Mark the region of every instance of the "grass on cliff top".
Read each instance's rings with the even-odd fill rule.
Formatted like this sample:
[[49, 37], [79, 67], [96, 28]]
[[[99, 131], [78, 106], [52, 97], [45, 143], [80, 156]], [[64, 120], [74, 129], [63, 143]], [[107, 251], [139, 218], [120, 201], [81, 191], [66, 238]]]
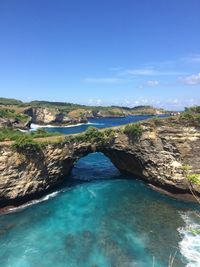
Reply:
[[129, 138], [134, 139], [138, 139], [142, 134], [143, 130], [140, 124], [141, 123], [131, 123], [133, 124], [129, 124], [124, 127], [124, 132], [123, 130], [124, 134], [126, 134]]
[[26, 115], [21, 113], [17, 113], [14, 109], [10, 109], [2, 107], [0, 107], [0, 118], [3, 118], [16, 121], [24, 123], [27, 121], [29, 117]]
[[190, 123], [197, 126], [200, 126], [200, 106], [193, 106], [195, 107], [185, 108], [185, 111], [180, 115], [180, 119], [181, 121], [186, 123]]
[[19, 105], [23, 103], [22, 101], [10, 98], [6, 98], [0, 97], [0, 105]]
[[188, 174], [187, 177], [190, 182], [197, 185], [200, 185], [200, 174], [194, 173], [190, 173], [192, 174]]
[[148, 105], [132, 107], [118, 106], [90, 106], [78, 104], [62, 102], [39, 101], [33, 101], [26, 103], [19, 100], [0, 97], [0, 105], [6, 107], [12, 107], [12, 108], [17, 110], [18, 109], [23, 111], [23, 108], [31, 107], [38, 108], [47, 108], [54, 109], [61, 112], [68, 113], [74, 110], [78, 110], [77, 111], [81, 109], [85, 111], [90, 111], [94, 115], [95, 115], [100, 111], [103, 115], [110, 116], [123, 116], [123, 115], [128, 113], [133, 114], [155, 114], [157, 110], [161, 111], [162, 112], [166, 112], [162, 109], [155, 108], [153, 107]]
[[89, 127], [86, 131], [82, 133], [69, 136], [66, 136], [65, 140], [70, 140], [76, 142], [88, 142], [93, 144], [94, 143], [101, 145], [105, 144], [113, 140], [114, 136], [114, 130], [112, 129], [104, 129], [100, 130], [94, 127]]
[[0, 142], [7, 141], [16, 141], [23, 137], [31, 139], [41, 138], [45, 138], [55, 136], [60, 136], [63, 134], [54, 132], [55, 133], [47, 132], [46, 130], [42, 129], [38, 129], [37, 131], [33, 132], [29, 132], [25, 133], [18, 130], [17, 130], [10, 128], [0, 128]]
[[93, 127], [89, 127], [85, 132], [79, 134], [69, 135], [53, 135], [49, 133], [46, 135], [43, 133], [35, 133], [34, 135], [28, 134], [24, 134], [22, 133], [15, 136], [15, 138], [11, 144], [12, 148], [18, 152], [24, 154], [28, 154], [34, 152], [39, 152], [44, 145], [51, 144], [60, 143], [68, 141], [73, 142], [88, 142], [94, 144], [102, 145], [107, 144], [107, 143], [112, 141], [114, 137], [114, 131], [111, 129], [107, 129], [103, 131], [99, 130], [98, 129]]
[[38, 129], [37, 131], [33, 132], [22, 132], [16, 129], [8, 128], [0, 128], [0, 142], [9, 141], [13, 141], [20, 142], [21, 140], [25, 141], [26, 139], [29, 143], [30, 140], [34, 140], [39, 143], [57, 142], [61, 142], [64, 140], [69, 140], [81, 142], [99, 142], [106, 141], [114, 136], [114, 130], [112, 129], [106, 129], [100, 130], [94, 127], [89, 127], [85, 132], [77, 134], [67, 135], [55, 132], [48, 132], [44, 129]]

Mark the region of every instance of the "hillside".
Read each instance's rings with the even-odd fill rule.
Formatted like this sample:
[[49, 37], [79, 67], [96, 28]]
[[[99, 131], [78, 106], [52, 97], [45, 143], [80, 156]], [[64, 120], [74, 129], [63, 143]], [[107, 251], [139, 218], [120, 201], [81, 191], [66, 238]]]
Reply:
[[152, 115], [162, 114], [167, 113], [162, 109], [158, 109], [151, 106], [139, 106], [131, 108], [127, 107], [113, 106], [89, 106], [70, 103], [59, 102], [39, 101], [34, 101], [27, 103], [14, 99], [0, 98], [0, 126], [12, 126], [17, 127], [26, 128], [30, 121], [37, 124], [43, 124], [64, 125], [80, 123], [85, 123], [89, 118], [110, 117], [121, 117], [129, 115], [145, 115], [143, 114]]

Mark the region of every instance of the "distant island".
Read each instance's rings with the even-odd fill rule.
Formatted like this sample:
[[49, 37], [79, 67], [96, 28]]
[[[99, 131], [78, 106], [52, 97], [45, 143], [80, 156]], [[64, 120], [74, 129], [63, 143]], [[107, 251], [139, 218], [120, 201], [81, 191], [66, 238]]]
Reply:
[[138, 106], [130, 108], [129, 107], [111, 106], [89, 106], [77, 104], [68, 103], [60, 102], [38, 101], [33, 101], [26, 103], [19, 100], [6, 98], [0, 98], [0, 127], [8, 127], [24, 129], [30, 129], [31, 123], [43, 125], [49, 125], [60, 126], [71, 125], [81, 123], [87, 123], [89, 118], [120, 117], [131, 115], [157, 115], [164, 114], [169, 113], [163, 109], [156, 108], [148, 105], [144, 106]]

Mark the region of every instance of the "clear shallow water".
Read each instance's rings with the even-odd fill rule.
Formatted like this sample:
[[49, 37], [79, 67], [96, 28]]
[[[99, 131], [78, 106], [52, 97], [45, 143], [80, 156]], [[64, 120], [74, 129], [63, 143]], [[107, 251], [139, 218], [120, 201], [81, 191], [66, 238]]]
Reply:
[[137, 180], [129, 180], [130, 177], [122, 176], [105, 156], [99, 153], [94, 153], [78, 161], [68, 182], [68, 186], [46, 197], [41, 202], [17, 210], [13, 213], [0, 215], [0, 267], [7, 267], [83, 267], [113, 267], [117, 266], [124, 267], [152, 267], [154, 257], [155, 267], [167, 267], [169, 255], [177, 252], [174, 265], [176, 267], [186, 266], [195, 267], [200, 266], [200, 246], [199, 241], [200, 237], [192, 235], [189, 229], [190, 224], [200, 223], [200, 219], [194, 215], [194, 205], [188, 204], [173, 200], [149, 189], [145, 184]]
[[[7, 214], [0, 215], [0, 267], [124, 267], [167, 267], [170, 255], [176, 255], [173, 267], [200, 267], [200, 236], [192, 234], [191, 229], [200, 229], [200, 218], [195, 215], [195, 210], [198, 206], [173, 200], [149, 189], [146, 185], [139, 181], [120, 174], [107, 158], [99, 153], [94, 153], [78, 161], [70, 178], [66, 176], [66, 185], [59, 190], [41, 199], [32, 202]], [[47, 127], [48, 131], [60, 131], [66, 133], [82, 132], [91, 124], [100, 128], [115, 126], [147, 118], [143, 116], [136, 116], [123, 118], [91, 120], [89, 125], [82, 125], [74, 127], [58, 128]]]

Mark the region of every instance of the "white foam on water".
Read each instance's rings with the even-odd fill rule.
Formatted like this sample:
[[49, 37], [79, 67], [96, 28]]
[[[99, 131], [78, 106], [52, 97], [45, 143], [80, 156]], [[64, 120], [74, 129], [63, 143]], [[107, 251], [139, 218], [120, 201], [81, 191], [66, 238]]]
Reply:
[[18, 131], [22, 132], [26, 133], [24, 132], [29, 132], [29, 130], [18, 129]]
[[88, 122], [88, 124], [93, 125], [105, 125], [105, 123], [96, 123]]
[[[181, 217], [182, 217], [186, 225], [185, 227], [181, 228], [178, 229], [178, 230], [182, 237], [182, 239], [179, 244], [180, 251], [187, 261], [187, 263], [186, 267], [200, 267], [200, 233], [195, 233], [195, 230], [199, 230], [200, 228], [200, 218], [197, 217], [198, 216], [191, 212], [187, 212], [189, 213], [181, 213]], [[196, 222], [195, 217], [195, 215], [199, 222], [199, 223]]]
[[62, 191], [57, 191], [52, 193], [51, 193], [39, 199], [30, 201], [24, 204], [19, 206], [19, 207], [10, 208], [7, 210], [5, 210], [7, 211], [2, 213], [4, 214], [12, 213], [14, 212], [18, 212], [26, 208], [35, 204], [49, 200], [49, 199], [54, 197], [60, 193]]
[[31, 129], [29, 130], [37, 130], [39, 128], [69, 128], [81, 126], [86, 125], [104, 125], [104, 123], [96, 123], [89, 122], [85, 123], [81, 123], [66, 125], [59, 126], [53, 125], [41, 125], [32, 123], [31, 125]]
[[94, 199], [95, 197], [96, 199], [96, 194], [93, 190], [89, 189], [88, 190], [88, 191]]

